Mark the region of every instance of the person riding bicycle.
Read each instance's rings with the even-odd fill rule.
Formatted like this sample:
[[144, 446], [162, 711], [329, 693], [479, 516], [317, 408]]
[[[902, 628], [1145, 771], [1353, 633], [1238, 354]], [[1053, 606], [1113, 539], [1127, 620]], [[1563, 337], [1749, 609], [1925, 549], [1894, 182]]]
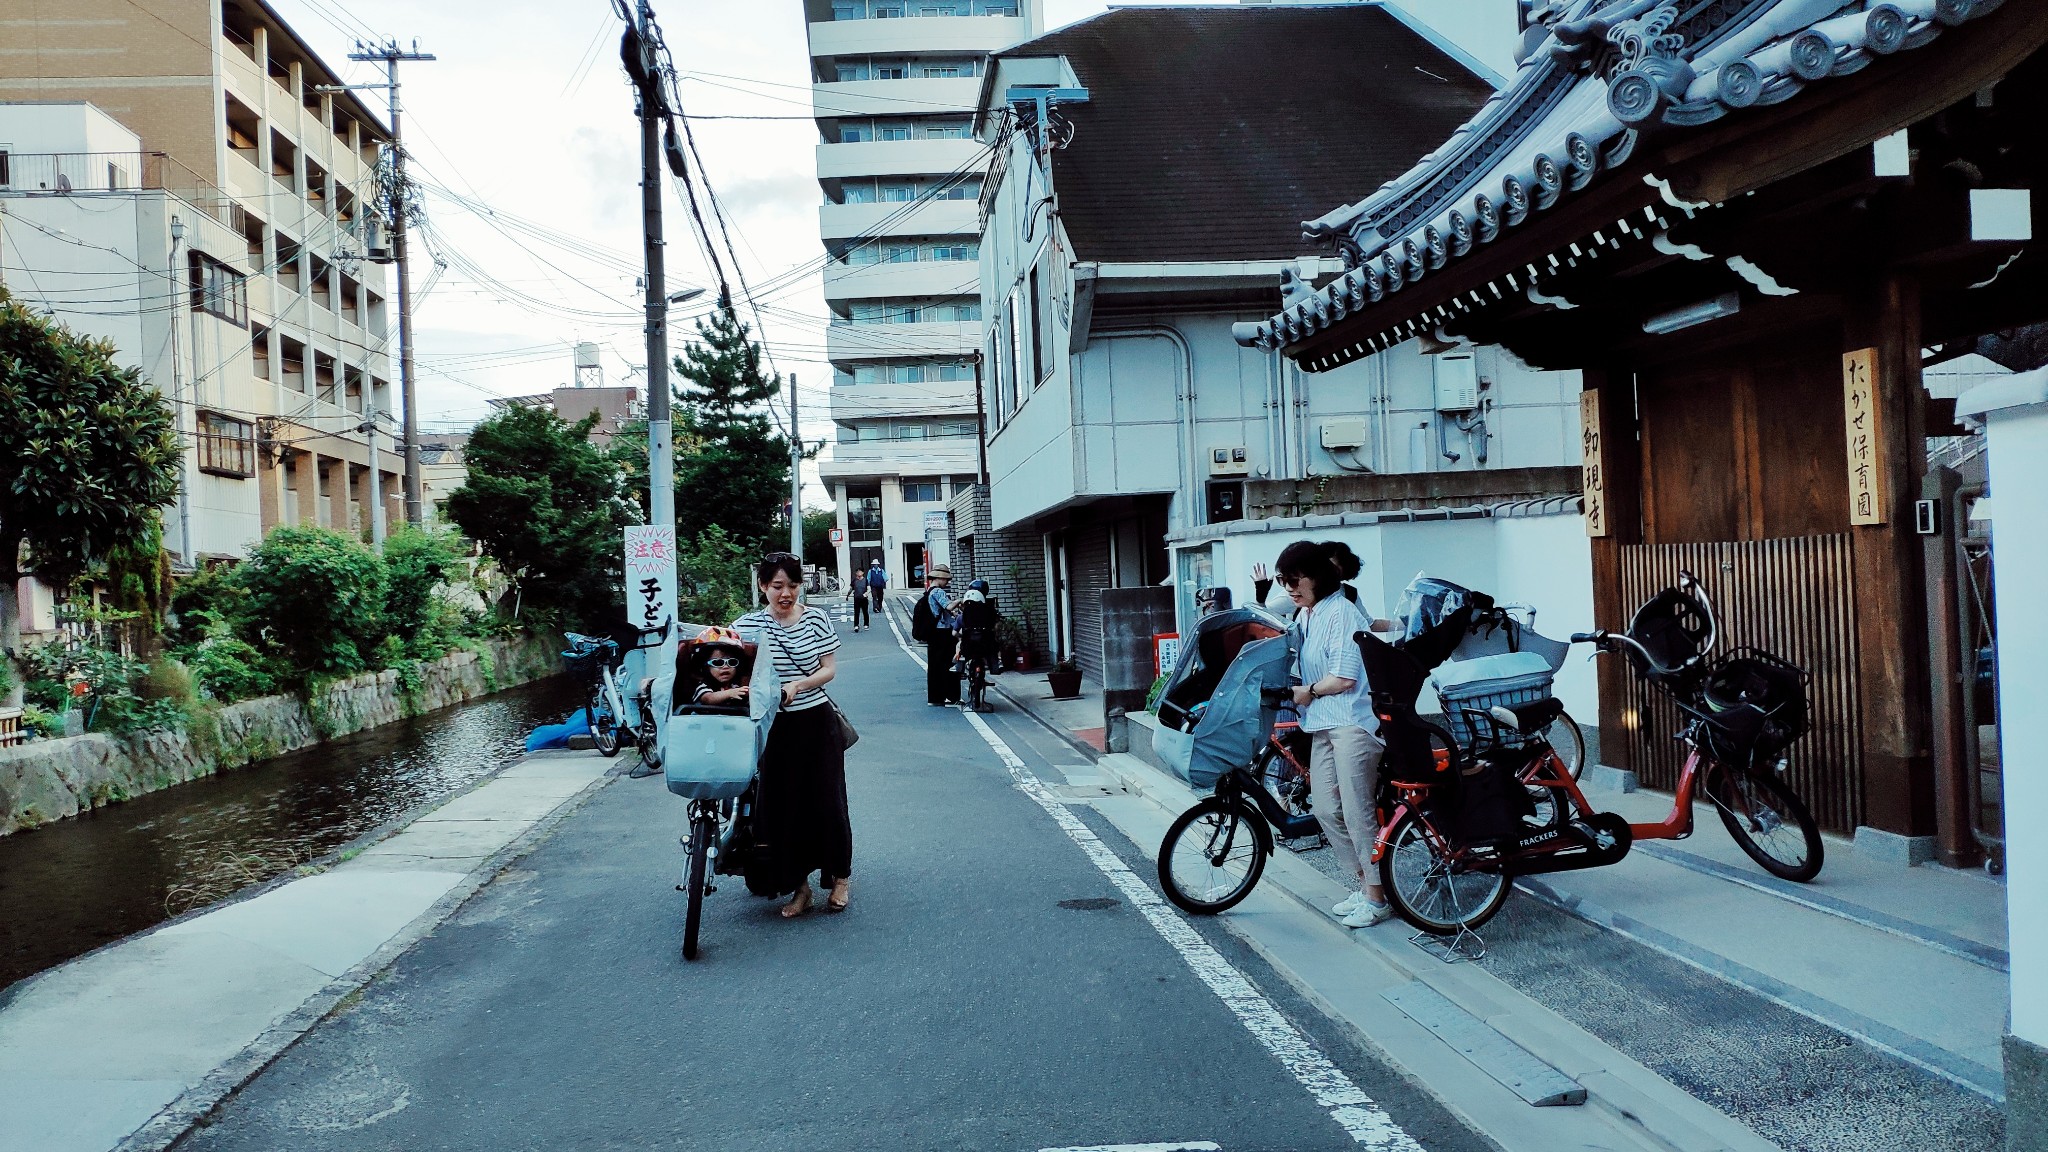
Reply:
[[998, 644], [997, 631], [1003, 617], [990, 596], [987, 581], [980, 579], [971, 580], [959, 609], [959, 649], [962, 669], [973, 659], [980, 659], [990, 671], [999, 672], [1000, 668], [996, 656]]

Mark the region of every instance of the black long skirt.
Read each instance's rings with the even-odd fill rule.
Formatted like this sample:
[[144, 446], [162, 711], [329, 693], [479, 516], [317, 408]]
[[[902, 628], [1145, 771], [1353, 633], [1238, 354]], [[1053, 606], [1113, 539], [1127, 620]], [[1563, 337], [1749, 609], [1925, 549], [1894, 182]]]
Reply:
[[844, 767], [844, 754], [837, 719], [831, 707], [823, 706], [778, 712], [760, 760], [760, 793], [756, 811], [756, 851], [776, 893], [794, 892], [813, 872], [820, 873], [823, 884], [851, 875], [852, 843]]

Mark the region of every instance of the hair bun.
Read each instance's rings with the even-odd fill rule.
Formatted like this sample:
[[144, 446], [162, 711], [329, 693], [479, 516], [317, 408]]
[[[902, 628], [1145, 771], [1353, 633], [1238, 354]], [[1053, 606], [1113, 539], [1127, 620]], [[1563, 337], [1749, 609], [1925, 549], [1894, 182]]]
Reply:
[[1355, 579], [1363, 569], [1360, 560], [1347, 544], [1340, 541], [1325, 541], [1322, 546], [1325, 555], [1342, 580], [1347, 581]]

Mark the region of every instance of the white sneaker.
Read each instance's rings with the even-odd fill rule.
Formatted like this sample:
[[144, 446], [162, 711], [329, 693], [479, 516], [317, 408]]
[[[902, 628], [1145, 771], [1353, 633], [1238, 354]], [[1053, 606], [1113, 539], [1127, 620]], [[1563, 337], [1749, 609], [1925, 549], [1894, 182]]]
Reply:
[[1395, 915], [1389, 903], [1375, 904], [1362, 899], [1360, 905], [1350, 913], [1341, 918], [1340, 923], [1347, 928], [1367, 928], [1390, 919]]
[[1354, 891], [1344, 899], [1330, 909], [1331, 914], [1341, 919], [1351, 914], [1366, 902], [1366, 898], [1363, 893]]

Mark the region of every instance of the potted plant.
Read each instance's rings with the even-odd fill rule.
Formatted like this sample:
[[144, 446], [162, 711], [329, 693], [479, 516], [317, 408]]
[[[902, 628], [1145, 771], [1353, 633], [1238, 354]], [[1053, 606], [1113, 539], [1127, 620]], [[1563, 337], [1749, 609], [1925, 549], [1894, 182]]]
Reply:
[[1048, 680], [1051, 686], [1054, 699], [1071, 699], [1079, 696], [1082, 677], [1081, 669], [1070, 659], [1064, 659], [1055, 663], [1048, 674]]

